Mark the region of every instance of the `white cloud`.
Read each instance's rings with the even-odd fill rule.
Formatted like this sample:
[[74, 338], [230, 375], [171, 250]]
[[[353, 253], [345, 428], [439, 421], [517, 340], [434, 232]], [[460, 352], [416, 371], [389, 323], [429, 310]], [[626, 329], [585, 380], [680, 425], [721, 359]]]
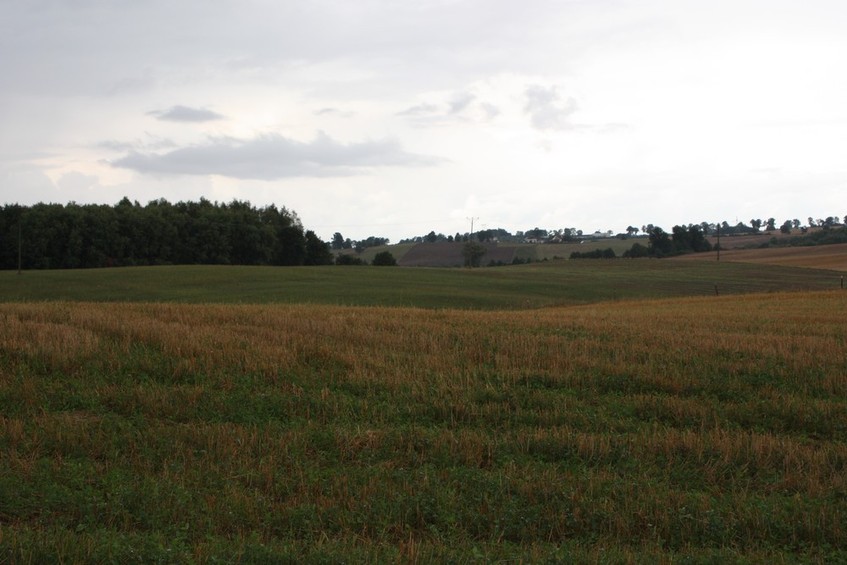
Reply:
[[440, 162], [440, 158], [407, 153], [396, 140], [369, 141], [345, 144], [338, 142], [321, 132], [312, 142], [302, 142], [275, 134], [263, 135], [247, 140], [228, 138], [211, 139], [206, 144], [180, 148], [166, 153], [144, 153], [133, 151], [122, 158], [113, 161], [111, 165], [149, 174], [215, 175], [241, 179], [253, 179], [270, 180], [291, 177], [323, 177], [356, 175], [373, 168], [386, 167], [410, 167], [432, 166]]
[[355, 112], [332, 107], [325, 107], [320, 109], [313, 112], [314, 115], [319, 116], [324, 116], [344, 118], [351, 118], [355, 116]]
[[451, 98], [448, 104], [450, 114], [458, 114], [465, 110], [474, 101], [476, 97], [473, 93], [467, 92], [456, 92]]
[[210, 110], [203, 108], [193, 108], [181, 105], [176, 105], [166, 110], [155, 110], [147, 113], [159, 120], [178, 122], [206, 122], [224, 119], [224, 116]]
[[570, 121], [571, 116], [577, 111], [577, 102], [571, 97], [562, 100], [555, 86], [531, 85], [525, 91], [526, 102], [523, 110], [529, 115], [532, 126], [540, 130], [558, 130], [573, 129], [574, 125]]
[[58, 187], [63, 191], [71, 193], [77, 193], [85, 191], [97, 185], [99, 178], [93, 175], [88, 175], [75, 171], [71, 171], [62, 175], [57, 182]]

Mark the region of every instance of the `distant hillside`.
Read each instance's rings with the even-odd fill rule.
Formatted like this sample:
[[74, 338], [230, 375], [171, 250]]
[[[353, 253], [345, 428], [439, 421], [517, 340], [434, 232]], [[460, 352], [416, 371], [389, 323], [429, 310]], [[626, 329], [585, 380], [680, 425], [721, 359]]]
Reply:
[[[465, 244], [452, 242], [437, 242], [435, 243], [425, 243], [417, 244], [406, 252], [398, 261], [399, 266], [434, 267], [462, 267], [465, 261], [462, 251]], [[482, 257], [481, 264], [486, 265], [492, 262], [496, 263], [511, 264], [514, 260], [516, 248], [512, 246], [502, 246], [492, 243], [483, 243], [487, 253]]]
[[[835, 270], [836, 271], [847, 271], [847, 244], [833, 244], [831, 245], [787, 247], [774, 247], [755, 249], [726, 249], [721, 252], [721, 261], [752, 263], [785, 266]], [[716, 260], [716, 253], [700, 254], [686, 255], [673, 258], [673, 260]]]

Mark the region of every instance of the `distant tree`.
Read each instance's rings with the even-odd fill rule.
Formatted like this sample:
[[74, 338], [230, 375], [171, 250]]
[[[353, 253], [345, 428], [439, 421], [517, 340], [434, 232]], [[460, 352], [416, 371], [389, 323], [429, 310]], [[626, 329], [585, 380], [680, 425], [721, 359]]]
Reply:
[[477, 242], [473, 241], [469, 241], [463, 246], [462, 253], [464, 260], [464, 265], [467, 267], [479, 267], [481, 263], [481, 260], [487, 251], [485, 247]]
[[758, 229], [747, 225], [740, 221], [737, 225], [732, 228], [730, 233], [740, 234], [749, 233], [757, 233]]
[[648, 233], [648, 247], [651, 255], [659, 257], [673, 253], [673, 243], [667, 233], [663, 231], [661, 227], [654, 226]]
[[388, 251], [383, 251], [376, 254], [372, 262], [372, 265], [377, 266], [396, 266], [397, 262], [393, 255]]
[[489, 241], [492, 237], [492, 230], [478, 230], [475, 234], [477, 241], [484, 242]]
[[425, 241], [429, 243], [433, 243], [437, 241], [438, 237], [434, 231], [432, 231], [424, 237]]
[[702, 252], [707, 252], [712, 250], [712, 245], [706, 237], [706, 233], [697, 225], [691, 225], [689, 228], [689, 239], [692, 251], [697, 253]]
[[560, 232], [560, 237], [563, 239], [561, 240], [566, 242], [573, 241], [577, 238], [576, 234], [577, 230], [572, 227], [568, 228], [563, 228]]
[[597, 249], [586, 252], [579, 252], [575, 251], [570, 254], [570, 259], [612, 259], [616, 258], [616, 254], [612, 248], [607, 248], [603, 250]]
[[368, 238], [358, 241], [354, 242], [353, 248], [360, 252], [367, 248], [388, 245], [389, 239], [384, 237], [370, 236]]
[[632, 246], [629, 250], [625, 251], [623, 255], [624, 258], [634, 258], [647, 257], [651, 254], [648, 248], [640, 243], [636, 242]]
[[801, 225], [801, 223], [799, 219], [793, 219], [792, 222], [792, 227], [795, 229], [799, 229]]
[[335, 232], [332, 239], [331, 246], [333, 250], [340, 250], [345, 248], [345, 240], [343, 236], [340, 232]]
[[304, 261], [304, 265], [329, 265], [333, 264], [333, 257], [329, 244], [321, 240], [312, 230], [305, 231], [305, 241], [306, 253]]
[[772, 231], [776, 229], [775, 224], [775, 219], [771, 217], [770, 219], [769, 217], [766, 223], [766, 230], [768, 231]]
[[754, 231], [756, 232], [760, 231], [760, 229], [763, 223], [761, 219], [757, 219], [755, 218], [750, 220], [751, 224], [750, 224]]
[[525, 237], [532, 239], [545, 239], [549, 236], [548, 230], [542, 229], [537, 227], [532, 229], [525, 232]]
[[347, 253], [338, 255], [335, 259], [335, 265], [364, 265], [366, 264], [364, 260], [352, 254]]
[[790, 234], [792, 229], [792, 223], [790, 220], [786, 220], [780, 227], [780, 232], [784, 234]]
[[639, 231], [639, 228], [632, 226], [628, 226], [626, 229], [627, 235], [631, 237], [636, 235]]
[[816, 225], [816, 223], [813, 217], [808, 217], [808, 226], [811, 227], [815, 227]]
[[677, 225], [672, 227], [672, 233], [673, 253], [686, 253], [692, 249], [691, 240], [687, 227]]

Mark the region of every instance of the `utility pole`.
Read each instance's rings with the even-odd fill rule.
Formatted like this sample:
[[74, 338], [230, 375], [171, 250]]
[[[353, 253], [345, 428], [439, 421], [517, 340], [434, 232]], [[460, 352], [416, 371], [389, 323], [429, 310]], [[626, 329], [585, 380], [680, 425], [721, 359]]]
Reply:
[[22, 254], [22, 222], [19, 216], [18, 251], [18, 267], [17, 274], [21, 276]]
[[470, 221], [470, 235], [469, 240], [473, 241], [472, 240], [474, 231], [473, 228], [474, 221], [480, 219], [477, 217], [468, 217], [470, 218], [465, 218]]

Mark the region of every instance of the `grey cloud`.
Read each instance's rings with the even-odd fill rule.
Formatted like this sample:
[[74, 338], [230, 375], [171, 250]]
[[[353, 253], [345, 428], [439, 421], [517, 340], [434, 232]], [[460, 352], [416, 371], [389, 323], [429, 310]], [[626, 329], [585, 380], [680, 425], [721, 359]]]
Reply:
[[467, 108], [475, 99], [475, 95], [469, 92], [457, 92], [453, 97], [449, 103], [449, 114], [456, 114], [461, 112]]
[[525, 113], [529, 115], [532, 126], [540, 130], [558, 130], [573, 129], [574, 125], [569, 122], [570, 117], [577, 111], [576, 101], [570, 97], [565, 100], [561, 99], [555, 86], [530, 85], [525, 91], [526, 102], [524, 108]]
[[499, 108], [494, 104], [483, 102], [485, 103], [480, 103], [480, 107], [484, 113], [487, 119], [492, 119], [501, 113]]
[[112, 166], [130, 169], [143, 173], [197, 175], [219, 175], [233, 178], [270, 180], [300, 176], [321, 177], [354, 175], [373, 167], [396, 166], [431, 166], [442, 162], [439, 158], [413, 154], [404, 151], [396, 140], [385, 140], [346, 144], [335, 141], [321, 132], [313, 141], [307, 143], [289, 139], [279, 135], [267, 135], [248, 140], [229, 138], [212, 138], [208, 144], [182, 148], [164, 153], [144, 153], [132, 151], [124, 157], [112, 162]]
[[148, 115], [156, 116], [157, 120], [183, 122], [202, 122], [218, 120], [225, 117], [208, 109], [198, 108], [193, 108], [180, 105], [176, 105], [167, 110], [161, 111], [154, 111], [148, 112]]
[[478, 100], [476, 95], [468, 91], [457, 91], [445, 102], [440, 104], [424, 103], [410, 107], [396, 114], [406, 118], [421, 126], [433, 126], [446, 125], [458, 122], [477, 122], [490, 120], [497, 116], [500, 112], [499, 108], [493, 104]]
[[144, 150], [148, 151], [152, 150], [169, 149], [177, 146], [172, 140], [166, 138], [162, 138], [146, 132], [146, 139], [136, 139], [132, 141], [127, 141], [109, 140], [98, 143], [97, 147], [120, 152], [126, 152]]
[[441, 110], [438, 105], [425, 103], [407, 108], [407, 109], [397, 113], [398, 116], [411, 116], [411, 117], [432, 115], [437, 113]]
[[314, 115], [319, 116], [333, 116], [343, 118], [349, 118], [354, 116], [355, 112], [343, 110], [331, 107], [326, 107], [320, 109], [313, 112]]

